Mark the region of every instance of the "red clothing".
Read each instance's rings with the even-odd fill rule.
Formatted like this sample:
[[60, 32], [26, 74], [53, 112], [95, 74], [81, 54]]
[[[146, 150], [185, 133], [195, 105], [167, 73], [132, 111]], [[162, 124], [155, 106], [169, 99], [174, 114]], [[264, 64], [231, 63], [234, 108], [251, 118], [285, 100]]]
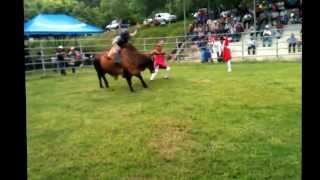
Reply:
[[156, 44], [155, 49], [154, 51], [153, 49], [153, 53], [154, 63], [155, 68], [157, 67], [161, 69], [166, 69], [167, 67], [167, 65], [165, 59], [165, 53], [162, 49], [162, 43], [164, 42], [160, 42]]
[[209, 42], [214, 42], [218, 40], [218, 37], [214, 34], [212, 34], [209, 38]]
[[154, 66], [157, 67], [157, 66], [161, 69], [166, 69], [167, 67], [167, 65], [165, 61], [165, 53], [160, 53], [154, 52]]
[[229, 47], [229, 43], [228, 39], [225, 39], [223, 42], [223, 52], [222, 50], [223, 55], [223, 59], [226, 63], [227, 62], [231, 59], [231, 52]]

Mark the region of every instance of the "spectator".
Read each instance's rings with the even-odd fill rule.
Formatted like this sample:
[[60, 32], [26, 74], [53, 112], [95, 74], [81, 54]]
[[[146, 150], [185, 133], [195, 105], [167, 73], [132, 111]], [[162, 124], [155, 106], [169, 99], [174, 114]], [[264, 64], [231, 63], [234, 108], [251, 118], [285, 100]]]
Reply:
[[204, 25], [206, 23], [207, 19], [207, 13], [202, 9], [200, 9], [197, 15], [197, 23], [201, 25]]
[[252, 19], [252, 15], [249, 13], [248, 13], [244, 15], [243, 20], [244, 27], [245, 29], [249, 29], [250, 25], [251, 27]]
[[188, 31], [188, 35], [187, 33], [188, 36], [193, 35], [194, 29], [194, 27], [195, 29], [194, 24], [189, 24]]
[[297, 39], [295, 37], [293, 33], [292, 33], [290, 37], [290, 39], [289, 37], [287, 41], [289, 45], [289, 53], [291, 53], [291, 46], [293, 49], [293, 53], [295, 53], [295, 48], [297, 43]]
[[271, 8], [273, 12], [278, 11], [278, 8], [275, 2], [272, 2], [271, 4]]
[[200, 26], [196, 25], [195, 27], [192, 35], [191, 38], [192, 41], [197, 41], [199, 38], [199, 33], [201, 33], [201, 29]]
[[218, 33], [224, 33], [224, 29], [225, 23], [223, 17], [218, 24]]
[[250, 37], [253, 37], [255, 35], [257, 37], [255, 28], [254, 27], [253, 25], [251, 28], [250, 26]]
[[76, 58], [76, 66], [79, 66], [81, 69], [84, 65], [84, 60], [83, 62], [84, 58], [84, 55], [82, 54], [80, 49], [79, 48], [75, 48]]
[[248, 42], [248, 55], [250, 55], [250, 51], [252, 48], [252, 55], [255, 55], [256, 49], [256, 43], [254, 38], [252, 37], [251, 36]]
[[272, 32], [269, 27], [269, 25], [266, 25], [266, 27], [264, 31], [263, 32], [263, 47], [267, 46], [265, 45], [267, 41], [269, 47], [271, 47], [272, 43]]
[[300, 31], [300, 37], [297, 41], [297, 44], [298, 52], [301, 52], [302, 50], [302, 34]]
[[208, 26], [209, 32], [214, 33], [215, 33], [215, 25], [214, 21], [210, 20], [208, 20]]
[[66, 75], [65, 66], [65, 51], [63, 47], [63, 46], [60, 45], [57, 50], [56, 53], [58, 64], [58, 68], [60, 69], [61, 75], [65, 75], [64, 76]]
[[282, 24], [287, 25], [289, 20], [289, 17], [286, 10], [282, 10], [280, 13], [281, 21]]
[[213, 21], [213, 27], [214, 33], [218, 33], [219, 31], [219, 24], [217, 20]]
[[296, 24], [297, 22], [297, 16], [295, 12], [291, 12], [290, 15], [289, 20], [290, 24]]
[[231, 38], [233, 42], [237, 41], [237, 36], [236, 27], [234, 26], [232, 26], [229, 31], [230, 33]]
[[223, 33], [229, 33], [231, 28], [232, 27], [230, 23], [226, 23], [224, 26], [224, 29]]
[[278, 1], [280, 2], [276, 2], [277, 9], [280, 11], [285, 10], [285, 5], [284, 1]]
[[75, 73], [75, 67], [76, 55], [75, 48], [73, 47], [71, 47], [68, 53], [68, 57], [70, 58], [70, 62], [69, 60], [68, 65], [70, 65], [72, 68], [72, 73]]
[[241, 37], [241, 33], [244, 32], [244, 29], [241, 23], [239, 22], [238, 21], [235, 25], [236, 31], [236, 40], [237, 42], [240, 41]]
[[213, 55], [212, 56], [217, 58], [217, 61], [219, 61], [221, 57], [221, 53], [222, 55], [221, 50], [222, 44], [220, 38], [219, 40], [218, 36], [215, 36], [213, 40], [212, 53]]
[[268, 18], [268, 13], [266, 12], [262, 12], [259, 17], [259, 22], [258, 23], [260, 27], [264, 25], [264, 24], [268, 24], [269, 23]]
[[209, 55], [210, 52], [208, 51], [207, 44], [207, 40], [205, 36], [201, 34], [200, 37], [200, 39], [197, 44], [199, 49], [200, 49], [200, 55], [201, 63], [209, 62], [208, 61], [210, 58], [211, 60], [211, 55]]

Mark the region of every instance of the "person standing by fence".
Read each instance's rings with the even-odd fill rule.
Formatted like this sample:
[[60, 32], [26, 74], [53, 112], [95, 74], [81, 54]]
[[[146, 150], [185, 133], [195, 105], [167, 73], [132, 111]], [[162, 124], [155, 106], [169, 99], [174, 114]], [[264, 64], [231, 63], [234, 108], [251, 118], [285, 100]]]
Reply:
[[291, 52], [291, 46], [293, 49], [293, 53], [295, 53], [296, 43], [297, 45], [297, 40], [293, 33], [292, 33], [290, 37], [289, 37], [287, 41], [289, 45], [288, 50], [290, 54]]
[[210, 60], [208, 59], [212, 60], [211, 58], [211, 54], [209, 50], [208, 49], [208, 38], [203, 34], [200, 35], [200, 39], [197, 43], [198, 47], [200, 51], [200, 55], [201, 63], [206, 63]]
[[60, 45], [57, 50], [56, 53], [58, 63], [58, 67], [60, 71], [61, 75], [65, 76], [66, 75], [65, 64], [65, 56], [66, 54], [64, 49], [63, 46]]
[[248, 42], [248, 55], [250, 55], [251, 54], [250, 51], [252, 48], [252, 55], [255, 55], [256, 47], [256, 43], [253, 37], [250, 37], [249, 41]]
[[222, 51], [221, 48], [222, 44], [220, 39], [219, 38], [216, 34], [212, 34], [209, 39], [210, 45], [211, 58], [217, 60], [217, 62], [220, 62], [221, 52]]
[[69, 63], [68, 63], [72, 68], [72, 73], [75, 73], [75, 69], [76, 55], [75, 48], [73, 47], [71, 47], [68, 53], [68, 55], [70, 59]]
[[222, 49], [223, 59], [225, 63], [227, 63], [228, 70], [226, 71], [230, 72], [232, 71], [231, 64], [231, 51], [229, 45], [229, 41], [227, 36], [225, 36], [224, 39], [222, 47], [223, 51]]
[[267, 42], [269, 47], [271, 47], [272, 43], [272, 31], [270, 29], [269, 25], [266, 25], [265, 30], [263, 32], [263, 47], [267, 46], [266, 45], [266, 41]]
[[298, 52], [301, 52], [302, 50], [302, 30], [301, 30], [299, 39], [297, 40], [297, 44]]

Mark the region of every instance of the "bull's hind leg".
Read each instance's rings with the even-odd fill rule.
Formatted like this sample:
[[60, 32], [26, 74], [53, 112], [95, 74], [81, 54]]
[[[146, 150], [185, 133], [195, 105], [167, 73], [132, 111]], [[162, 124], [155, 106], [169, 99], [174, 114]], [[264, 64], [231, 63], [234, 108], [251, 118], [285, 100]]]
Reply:
[[101, 74], [100, 76], [99, 72], [97, 72], [98, 80], [99, 80], [99, 84], [100, 88], [104, 88], [103, 87], [101, 80]]
[[140, 80], [144, 88], [147, 88], [148, 87], [144, 80], [143, 81], [143, 76], [142, 78], [141, 74], [138, 74], [137, 76]]
[[99, 61], [98, 59], [95, 59], [93, 63], [95, 70], [96, 70], [99, 82], [99, 83], [100, 88], [104, 88], [103, 87], [101, 80], [101, 79], [103, 75], [102, 76], [102, 71], [100, 66]]
[[105, 85], [105, 87], [109, 88], [109, 85], [107, 80], [105, 76], [106, 75], [101, 75], [104, 81]]
[[132, 76], [127, 76], [126, 78], [129, 88], [131, 92], [135, 92], [133, 88], [132, 87]]

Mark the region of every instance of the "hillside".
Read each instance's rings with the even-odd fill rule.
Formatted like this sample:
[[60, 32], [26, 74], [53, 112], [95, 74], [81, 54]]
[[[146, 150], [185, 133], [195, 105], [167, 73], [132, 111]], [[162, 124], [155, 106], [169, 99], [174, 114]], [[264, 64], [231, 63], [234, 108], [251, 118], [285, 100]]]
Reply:
[[[153, 47], [154, 43], [160, 39], [162, 37], [183, 36], [184, 32], [184, 22], [182, 21], [178, 21], [178, 22], [161, 26], [141, 26], [138, 28], [138, 32], [135, 37], [134, 36], [131, 40], [135, 46], [139, 49], [144, 50], [149, 50]], [[116, 31], [111, 31], [113, 32], [106, 32], [102, 35], [96, 38], [101, 38], [111, 43], [111, 40], [115, 37], [116, 33]], [[167, 44], [168, 43], [175, 43], [176, 39], [171, 38], [169, 39], [165, 39]], [[176, 46], [173, 44], [169, 44], [164, 47], [167, 48], [173, 48]], [[128, 29], [130, 30], [128, 31], [133, 32], [136, 28], [137, 30], [137, 25]], [[186, 27], [190, 22], [191, 24], [191, 20], [187, 20]]]

